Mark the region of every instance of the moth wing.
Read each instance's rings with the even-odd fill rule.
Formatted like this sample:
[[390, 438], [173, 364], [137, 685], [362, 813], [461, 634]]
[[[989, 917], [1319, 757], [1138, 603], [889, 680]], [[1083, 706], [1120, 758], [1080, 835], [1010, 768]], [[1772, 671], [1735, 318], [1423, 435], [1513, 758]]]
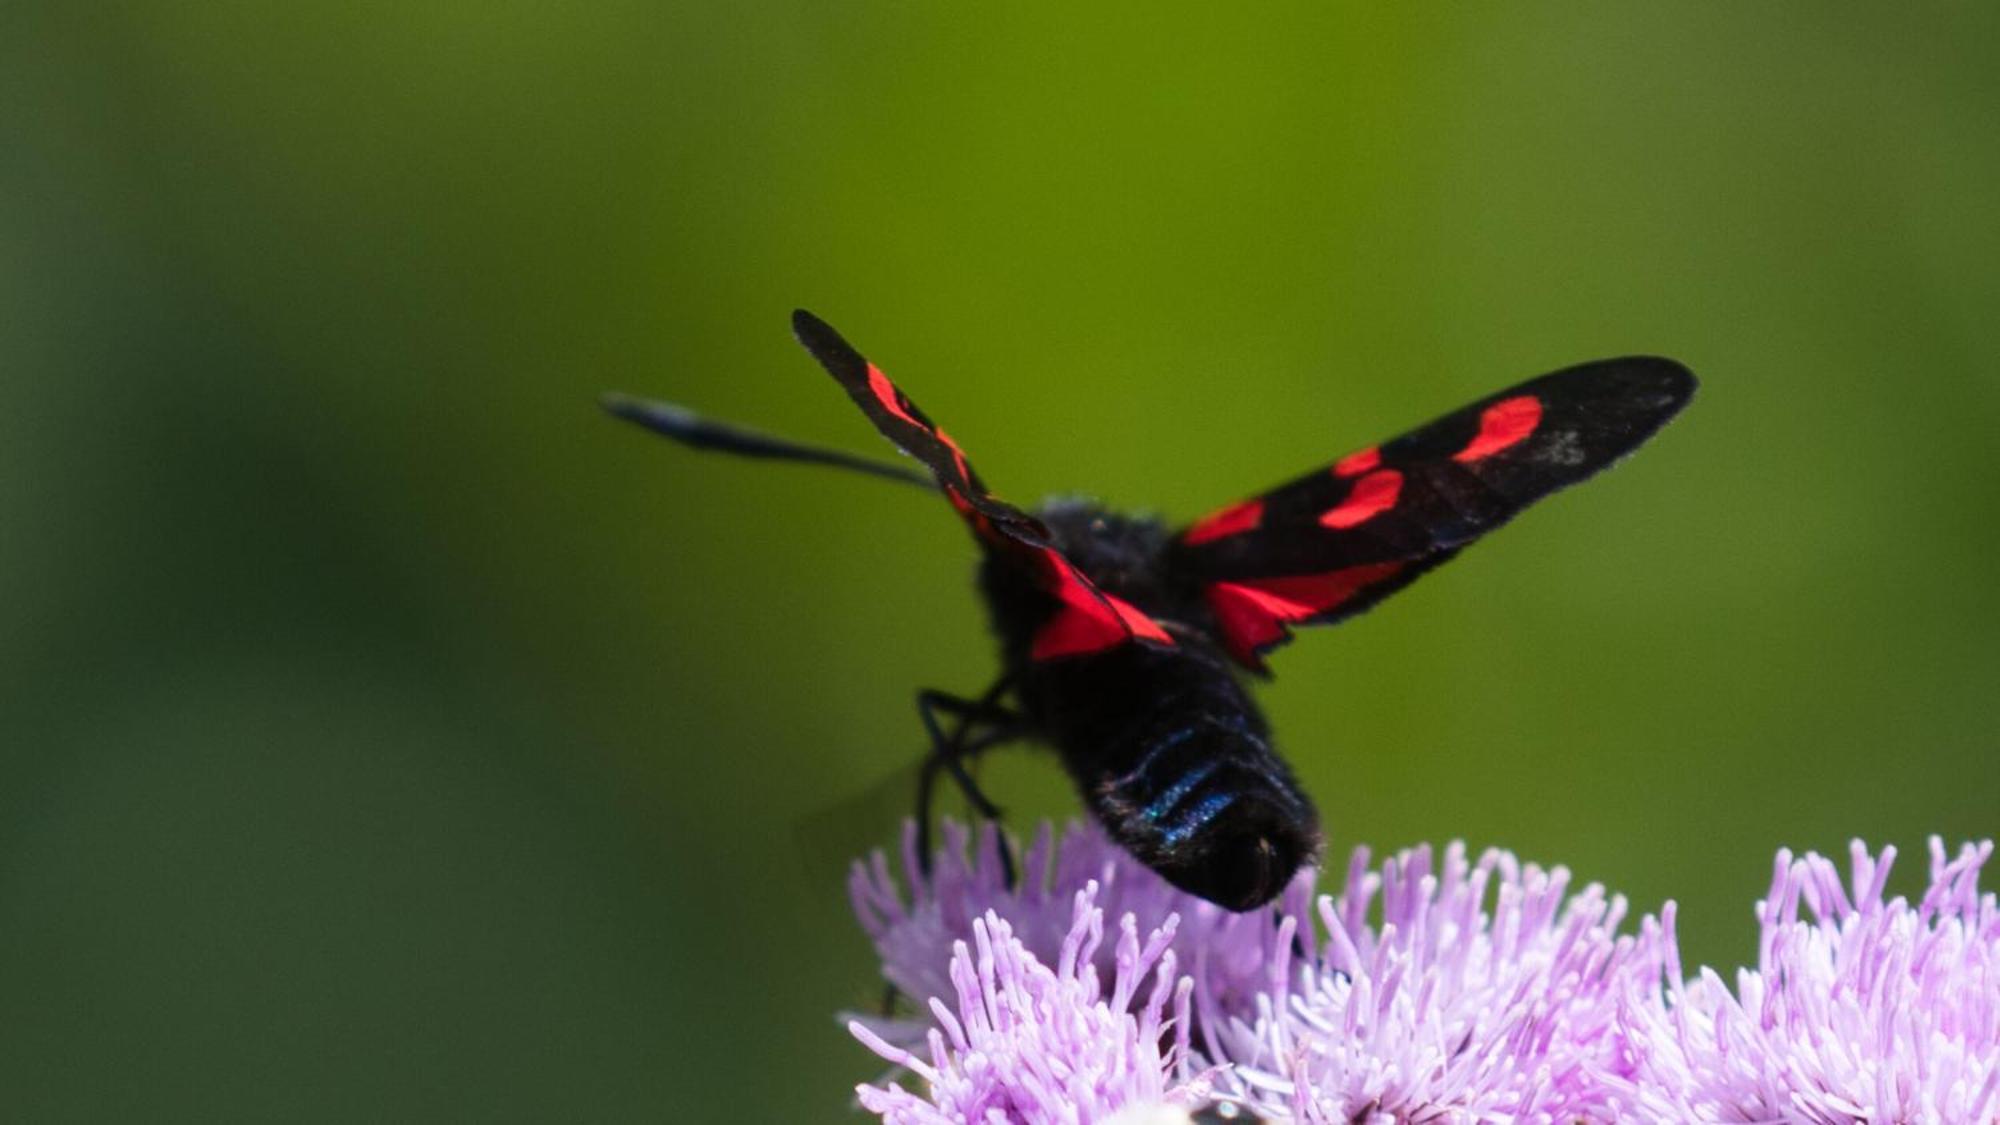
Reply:
[[1125, 601], [1103, 592], [1051, 543], [1048, 531], [1038, 519], [990, 494], [960, 446], [880, 370], [825, 323], [802, 309], [793, 313], [793, 327], [798, 340], [833, 377], [885, 437], [931, 469], [948, 498], [985, 544], [1028, 574], [1051, 599], [1050, 615], [1036, 634], [1033, 656], [1038, 660], [1084, 655], [1131, 642], [1170, 646], [1173, 641], [1160, 624]]
[[1176, 535], [1167, 565], [1200, 587], [1227, 648], [1243, 665], [1262, 671], [1261, 654], [1289, 639], [1291, 626], [1335, 623], [1371, 607], [1542, 498], [1588, 478], [1629, 454], [1675, 416], [1690, 400], [1697, 382], [1685, 367], [1667, 358], [1628, 357], [1588, 363], [1547, 374], [1478, 400], [1387, 442], [1363, 448], [1326, 467], [1199, 519]]
[[1048, 531], [1031, 515], [991, 494], [957, 443], [874, 365], [824, 322], [805, 310], [794, 310], [793, 330], [801, 345], [831, 374], [877, 429], [896, 446], [928, 467], [953, 503], [978, 527], [971, 514], [977, 512], [1001, 533], [1027, 543], [1047, 543]]

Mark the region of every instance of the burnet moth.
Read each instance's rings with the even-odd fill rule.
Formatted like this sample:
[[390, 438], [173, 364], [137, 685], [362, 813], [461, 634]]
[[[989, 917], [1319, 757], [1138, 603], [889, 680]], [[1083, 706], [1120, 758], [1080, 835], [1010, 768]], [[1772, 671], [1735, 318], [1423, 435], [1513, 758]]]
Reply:
[[983, 816], [999, 815], [966, 771], [969, 758], [998, 743], [1031, 738], [1055, 749], [1086, 807], [1115, 841], [1173, 885], [1234, 911], [1268, 903], [1321, 847], [1317, 811], [1272, 743], [1269, 726], [1244, 684], [1243, 673], [1266, 674], [1262, 655], [1289, 639], [1291, 627], [1336, 623], [1375, 605], [1537, 501], [1600, 471], [1634, 450], [1687, 404], [1697, 384], [1689, 370], [1668, 359], [1635, 356], [1583, 364], [1525, 381], [1178, 529], [1074, 499], [1054, 500], [1031, 515], [990, 493], [954, 439], [824, 322], [801, 310], [792, 316], [796, 336], [884, 436], [923, 466], [922, 470], [805, 446], [706, 419], [677, 406], [607, 395], [608, 411], [695, 448], [840, 466], [936, 489], [967, 524], [984, 554], [978, 577], [1000, 645], [1002, 675], [976, 698], [922, 690], [916, 704], [932, 746], [919, 775], [919, 855], [929, 861], [929, 802], [939, 773], [949, 774]]

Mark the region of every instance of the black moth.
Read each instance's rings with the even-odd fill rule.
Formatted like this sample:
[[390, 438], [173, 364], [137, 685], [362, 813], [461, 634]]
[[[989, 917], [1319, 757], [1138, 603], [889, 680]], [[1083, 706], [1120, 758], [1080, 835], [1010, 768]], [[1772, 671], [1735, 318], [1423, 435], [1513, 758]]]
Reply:
[[694, 447], [843, 466], [938, 489], [967, 522], [984, 552], [979, 581], [1000, 643], [1003, 674], [976, 699], [922, 690], [917, 706], [933, 746], [920, 774], [919, 855], [929, 860], [929, 798], [938, 773], [949, 773], [983, 815], [998, 816], [965, 769], [969, 757], [1000, 742], [1033, 737], [1055, 748], [1086, 806], [1113, 839], [1171, 884], [1234, 911], [1249, 910], [1270, 901], [1320, 848], [1317, 813], [1272, 743], [1267, 722], [1245, 688], [1241, 672], [1265, 673], [1261, 654], [1288, 639], [1291, 626], [1334, 623], [1369, 608], [1540, 499], [1606, 468], [1650, 437], [1689, 401], [1697, 382], [1685, 367], [1663, 358], [1631, 357], [1588, 363], [1529, 380], [1177, 530], [1080, 501], [1056, 500], [1032, 515], [990, 494], [954, 440], [825, 323], [800, 310], [792, 317], [796, 336], [888, 439], [925, 466], [928, 472], [795, 444], [704, 419], [677, 406], [609, 396], [610, 412]]

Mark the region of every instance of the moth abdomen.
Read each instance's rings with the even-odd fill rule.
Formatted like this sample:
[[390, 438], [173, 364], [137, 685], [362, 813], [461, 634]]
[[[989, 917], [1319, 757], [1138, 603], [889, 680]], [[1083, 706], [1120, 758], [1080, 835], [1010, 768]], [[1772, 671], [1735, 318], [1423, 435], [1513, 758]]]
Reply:
[[1087, 785], [1085, 799], [1111, 836], [1179, 888], [1234, 910], [1248, 910], [1269, 901], [1318, 850], [1317, 815], [1287, 768], [1245, 715], [1201, 712], [1164, 716], [1117, 753], [1106, 756], [1105, 765]]

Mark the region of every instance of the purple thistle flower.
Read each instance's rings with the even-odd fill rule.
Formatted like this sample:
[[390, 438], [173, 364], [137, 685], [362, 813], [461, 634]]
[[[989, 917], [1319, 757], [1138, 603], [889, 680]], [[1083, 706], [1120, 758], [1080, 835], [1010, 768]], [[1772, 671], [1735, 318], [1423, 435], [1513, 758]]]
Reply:
[[[1020, 888], [1004, 887], [992, 835], [966, 860], [967, 832], [954, 826], [928, 880], [921, 875], [906, 833], [903, 864], [912, 889], [906, 901], [879, 854], [851, 880], [856, 909], [896, 987], [915, 998], [957, 995], [961, 1012], [1011, 1013], [977, 1041], [934, 1000], [928, 1065], [888, 1041], [915, 1042], [919, 1026], [854, 1023], [855, 1034], [887, 1058], [910, 1066], [932, 1084], [929, 1102], [901, 1090], [864, 1088], [864, 1105], [899, 1122], [951, 1121], [950, 1112], [995, 1109], [1012, 1058], [1047, 1059], [1057, 1043], [1137, 1058], [1129, 1039], [1078, 1037], [1075, 1029], [1100, 1024], [1109, 1014], [1046, 1000], [1056, 986], [1094, 978], [1105, 952], [1076, 937], [1088, 911], [1119, 915], [1124, 933], [1152, 932], [1160, 991], [1177, 967], [1189, 973], [1176, 996], [1193, 995], [1173, 1021], [1175, 1071], [1158, 1076], [1157, 1087], [1120, 1086], [1125, 1101], [1097, 1098], [1092, 1113], [1162, 1098], [1185, 1108], [1207, 1083], [1258, 1113], [1282, 1119], [1352, 1122], [1610, 1121], [1617, 1091], [1601, 1077], [1620, 1074], [1632, 1054], [1623, 1041], [1619, 1001], [1659, 981], [1658, 942], [1615, 934], [1626, 907], [1594, 885], [1571, 895], [1567, 871], [1523, 867], [1505, 852], [1487, 852], [1475, 865], [1453, 844], [1436, 874], [1428, 848], [1401, 853], [1371, 871], [1366, 851], [1354, 853], [1343, 894], [1313, 902], [1310, 870], [1269, 907], [1238, 916], [1173, 889], [1089, 827], [1072, 827], [1058, 843], [1045, 825], [1028, 852]], [[964, 931], [981, 951], [1004, 944], [1019, 973], [969, 976]], [[1010, 1101], [997, 1121], [1092, 1120], [1054, 1114], [1054, 1103]], [[1031, 1032], [1014, 1015], [1052, 1012], [1063, 1028]], [[1128, 961], [1123, 940], [1109, 970], [1123, 979]], [[1055, 961], [1054, 984], [1027, 968]], [[1192, 1014], [1202, 1051], [1188, 1050]], [[1002, 915], [1012, 921], [1001, 943], [995, 929]], [[1083, 886], [1090, 896], [1061, 911]], [[945, 948], [955, 949], [947, 969], [938, 968]]]
[[1640, 1063], [1627, 1090], [1636, 1119], [1834, 1125], [1891, 1122], [1990, 1122], [2000, 1119], [2000, 916], [1993, 893], [1979, 894], [1977, 872], [1992, 853], [1991, 841], [1966, 846], [1949, 860], [1941, 840], [1930, 840], [1930, 886], [1918, 904], [1882, 897], [1896, 849], [1872, 857], [1860, 841], [1851, 844], [1851, 882], [1844, 888], [1836, 864], [1812, 852], [1796, 861], [1788, 851], [1778, 853], [1770, 894], [1757, 906], [1761, 929], [1757, 969], [1738, 970], [1735, 993], [1709, 968], [1684, 986], [1672, 937], [1672, 909], [1665, 913], [1669, 1004], [1630, 1003], [1625, 1018], [1639, 1033]]
[[[1305, 870], [1273, 905], [1240, 915], [1175, 889], [1095, 829], [1072, 821], [1058, 842], [1053, 826], [1044, 822], [1021, 857], [1019, 885], [1006, 887], [995, 828], [983, 824], [972, 849], [973, 835], [960, 823], [946, 819], [940, 827], [945, 844], [934, 854], [931, 874], [925, 877], [917, 860], [914, 823], [906, 824], [900, 858], [906, 898], [882, 851], [855, 865], [849, 882], [850, 896], [861, 926], [874, 942], [886, 980], [904, 995], [918, 1001], [955, 994], [948, 968], [955, 943], [971, 939], [975, 923], [991, 910], [1006, 919], [1025, 948], [1045, 963], [1055, 961], [1074, 922], [1072, 904], [1075, 894], [1089, 883], [1098, 885], [1095, 903], [1111, 918], [1133, 915], [1137, 927], [1149, 933], [1174, 922], [1181, 970], [1193, 976], [1208, 1005], [1227, 1012], [1251, 1012], [1257, 997], [1282, 982], [1272, 978], [1266, 947], [1280, 912], [1303, 913], [1310, 905], [1312, 873]], [[907, 1045], [920, 1042], [928, 1024], [870, 1018], [864, 1021], [885, 1039]], [[1095, 967], [1107, 975], [1115, 969], [1113, 949], [1098, 948]]]
[[[884, 1040], [858, 1021], [850, 1022], [851, 1033], [884, 1058], [909, 1069], [928, 1083], [928, 1098], [896, 1086], [859, 1086], [859, 1101], [892, 1125], [952, 1125], [959, 1122], [1044, 1122], [1082, 1125], [1122, 1111], [1199, 1105], [1206, 1099], [1207, 1077], [1190, 1075], [1189, 1011], [1192, 982], [1175, 971], [1173, 920], [1153, 932], [1142, 945], [1132, 914], [1122, 916], [1109, 996], [1103, 995], [1093, 959], [1103, 945], [1104, 912], [1095, 902], [1099, 888], [1092, 882], [1075, 894], [1071, 922], [1053, 970], [1030, 953], [1006, 922], [992, 911], [972, 922], [973, 942], [955, 941], [948, 969], [957, 997], [957, 1012], [937, 998], [929, 1006], [939, 1025], [928, 1032], [928, 1060]], [[1141, 988], [1149, 974], [1154, 982], [1142, 999]]]
[[1453, 843], [1434, 873], [1430, 848], [1406, 850], [1371, 872], [1365, 848], [1354, 852], [1343, 893], [1317, 902], [1325, 941], [1292, 972], [1285, 971], [1297, 918], [1286, 917], [1268, 949], [1284, 987], [1261, 999], [1253, 1019], [1200, 1011], [1210, 1057], [1234, 1064], [1221, 1088], [1263, 1114], [1309, 1122], [1599, 1122], [1617, 1119], [1616, 1098], [1600, 1077], [1618, 1069], [1624, 1043], [1615, 1024], [1617, 1002], [1637, 976], [1657, 980], [1658, 964], [1651, 941], [1616, 934], [1626, 903], [1593, 883], [1572, 894], [1567, 870], [1522, 866], [1508, 853], [1489, 849], [1473, 864], [1461, 844]]

